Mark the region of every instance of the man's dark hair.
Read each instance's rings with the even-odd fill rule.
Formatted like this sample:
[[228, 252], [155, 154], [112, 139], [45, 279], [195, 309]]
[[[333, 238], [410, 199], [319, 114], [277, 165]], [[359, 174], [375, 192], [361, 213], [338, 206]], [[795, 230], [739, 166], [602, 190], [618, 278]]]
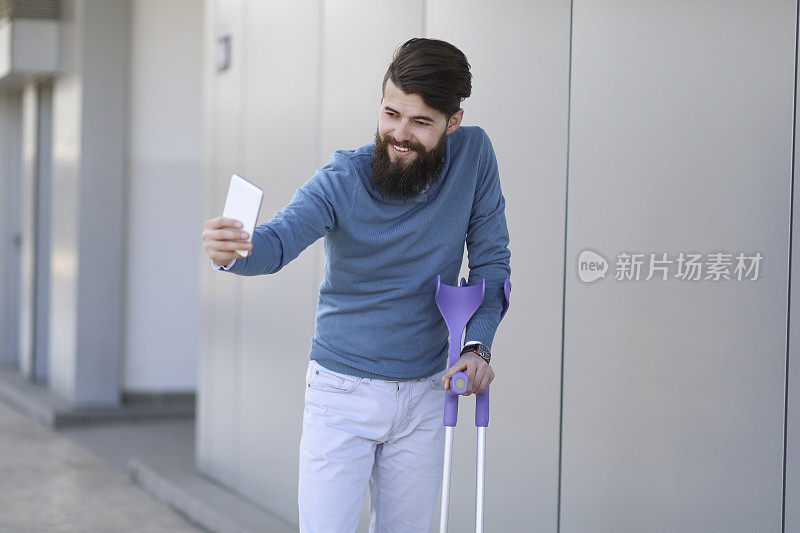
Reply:
[[406, 94], [418, 94], [426, 105], [442, 112], [449, 118], [459, 110], [461, 102], [471, 94], [471, 79], [470, 66], [464, 54], [452, 44], [440, 40], [420, 38], [412, 38], [397, 49], [383, 80], [383, 92], [388, 79]]

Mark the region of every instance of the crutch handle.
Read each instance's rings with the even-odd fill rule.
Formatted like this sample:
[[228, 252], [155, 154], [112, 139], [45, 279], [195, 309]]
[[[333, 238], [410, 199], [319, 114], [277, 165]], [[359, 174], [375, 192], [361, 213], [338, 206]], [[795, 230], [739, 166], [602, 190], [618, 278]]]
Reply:
[[455, 373], [451, 376], [450, 383], [450, 391], [457, 395], [461, 395], [465, 393], [469, 384], [469, 380], [467, 375], [464, 371], [460, 371]]
[[446, 392], [445, 398], [444, 415], [444, 426], [455, 427], [457, 422], [458, 404], [458, 396], [465, 393], [469, 382], [467, 375], [463, 372], [456, 372], [451, 376], [450, 383], [450, 388]]
[[[450, 387], [447, 393], [445, 401], [445, 408], [444, 425], [454, 427], [457, 419], [457, 406], [458, 396], [465, 393], [469, 384], [469, 378], [465, 372], [455, 372], [450, 379]], [[489, 388], [476, 394], [476, 399], [475, 422], [476, 427], [487, 427], [489, 418]]]

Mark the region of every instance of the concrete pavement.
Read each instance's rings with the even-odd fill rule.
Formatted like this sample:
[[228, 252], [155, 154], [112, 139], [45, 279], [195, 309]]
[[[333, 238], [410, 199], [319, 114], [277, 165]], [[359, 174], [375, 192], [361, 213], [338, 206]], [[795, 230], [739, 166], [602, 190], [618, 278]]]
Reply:
[[144, 533], [174, 533], [206, 531], [192, 524], [181, 515], [157, 501], [131, 482], [125, 474], [68, 438], [41, 426], [0, 401], [0, 531], [11, 533], [44, 532], [111, 532], [134, 531]]
[[[100, 516], [93, 524], [86, 524], [72, 517], [65, 518], [61, 526], [49, 522], [45, 525], [39, 524], [42, 505], [34, 502], [47, 501], [48, 476], [58, 476], [64, 464], [50, 464], [44, 472], [32, 477], [31, 458], [16, 449], [24, 447], [25, 434], [38, 430], [37, 437], [71, 442], [130, 481], [134, 488], [166, 505], [179, 517], [184, 517], [199, 530], [217, 533], [297, 533], [297, 527], [273, 515], [254, 502], [199, 471], [195, 465], [195, 424], [193, 399], [174, 397], [131, 398], [129, 394], [124, 396], [120, 405], [113, 408], [77, 409], [71, 407], [50, 392], [44, 384], [28, 382], [15, 369], [0, 366], [0, 407], [15, 409], [10, 413], [4, 413], [7, 420], [18, 419], [0, 426], [0, 533], [30, 531], [187, 531], [149, 522], [150, 514], [133, 528], [110, 517]], [[26, 509], [19, 501], [13, 506], [5, 495], [24, 490], [28, 490], [32, 504]], [[74, 483], [81, 484], [95, 475], [95, 469], [70, 470]], [[117, 513], [130, 514], [121, 503], [113, 507]], [[25, 483], [17, 484], [12, 474], [25, 478]], [[27, 426], [22, 420], [42, 425]], [[66, 452], [68, 462], [74, 455]], [[47, 458], [57, 463], [57, 456]]]

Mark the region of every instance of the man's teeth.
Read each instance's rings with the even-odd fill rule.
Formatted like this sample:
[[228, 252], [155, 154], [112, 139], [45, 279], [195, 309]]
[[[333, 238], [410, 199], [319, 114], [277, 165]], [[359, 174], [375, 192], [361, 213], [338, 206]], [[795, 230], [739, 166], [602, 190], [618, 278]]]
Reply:
[[397, 150], [402, 152], [406, 152], [412, 150], [409, 148], [403, 148], [396, 145], [393, 145], [393, 147]]

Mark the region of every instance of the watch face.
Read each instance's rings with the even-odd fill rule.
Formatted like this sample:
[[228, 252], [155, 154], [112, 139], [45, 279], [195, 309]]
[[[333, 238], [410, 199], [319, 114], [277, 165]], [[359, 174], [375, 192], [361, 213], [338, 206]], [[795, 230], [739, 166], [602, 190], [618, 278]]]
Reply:
[[475, 347], [476, 349], [475, 351], [483, 358], [488, 361], [489, 358], [490, 360], [490, 352], [488, 348], [484, 345], [480, 344]]

